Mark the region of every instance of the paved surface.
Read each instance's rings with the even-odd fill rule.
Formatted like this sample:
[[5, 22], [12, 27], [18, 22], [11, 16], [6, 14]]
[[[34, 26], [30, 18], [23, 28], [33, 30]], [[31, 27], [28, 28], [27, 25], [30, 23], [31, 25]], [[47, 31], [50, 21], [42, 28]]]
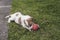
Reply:
[[0, 40], [9, 40], [7, 39], [8, 37], [8, 28], [6, 20], [4, 17], [9, 14], [11, 6], [10, 7], [11, 3], [11, 0], [0, 0]]

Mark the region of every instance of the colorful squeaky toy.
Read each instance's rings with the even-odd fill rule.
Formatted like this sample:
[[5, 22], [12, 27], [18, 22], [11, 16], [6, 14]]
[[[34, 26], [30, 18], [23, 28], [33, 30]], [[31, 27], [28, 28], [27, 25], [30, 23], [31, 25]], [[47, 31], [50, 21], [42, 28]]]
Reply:
[[37, 31], [39, 29], [39, 25], [37, 24], [33, 24], [32, 26], [32, 30], [35, 31]]

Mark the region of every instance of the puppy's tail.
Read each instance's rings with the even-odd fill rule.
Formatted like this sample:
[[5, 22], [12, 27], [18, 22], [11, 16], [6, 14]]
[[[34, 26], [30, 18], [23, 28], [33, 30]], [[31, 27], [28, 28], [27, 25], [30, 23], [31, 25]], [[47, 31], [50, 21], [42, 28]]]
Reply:
[[12, 17], [9, 15], [4, 18], [7, 18]]

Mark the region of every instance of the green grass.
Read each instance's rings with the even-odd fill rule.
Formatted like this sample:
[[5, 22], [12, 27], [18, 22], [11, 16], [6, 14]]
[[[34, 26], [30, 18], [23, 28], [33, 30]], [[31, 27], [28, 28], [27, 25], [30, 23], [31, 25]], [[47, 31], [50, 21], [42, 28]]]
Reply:
[[21, 25], [17, 25], [17, 24], [13, 22], [9, 24], [8, 36], [8, 40], [60, 40], [60, 0], [13, 0], [12, 2], [12, 6], [11, 13], [12, 13], [19, 11], [23, 13], [21, 14], [27, 14], [33, 17], [35, 23], [38, 23], [40, 25], [40, 29], [37, 31], [33, 31], [31, 32], [23, 28]]

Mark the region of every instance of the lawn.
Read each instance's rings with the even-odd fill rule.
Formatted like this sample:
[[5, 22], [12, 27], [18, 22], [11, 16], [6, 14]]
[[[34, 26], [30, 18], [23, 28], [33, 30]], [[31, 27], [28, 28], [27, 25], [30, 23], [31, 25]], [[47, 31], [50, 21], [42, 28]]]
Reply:
[[37, 31], [31, 31], [31, 32], [24, 28], [20, 25], [15, 24], [17, 23], [11, 22], [12, 23], [8, 24], [9, 28], [8, 33], [8, 40], [60, 40], [60, 0], [12, 0], [12, 4], [11, 13], [13, 13], [19, 11], [23, 14], [27, 14], [33, 17], [34, 22], [39, 24], [40, 25], [40, 29]]

